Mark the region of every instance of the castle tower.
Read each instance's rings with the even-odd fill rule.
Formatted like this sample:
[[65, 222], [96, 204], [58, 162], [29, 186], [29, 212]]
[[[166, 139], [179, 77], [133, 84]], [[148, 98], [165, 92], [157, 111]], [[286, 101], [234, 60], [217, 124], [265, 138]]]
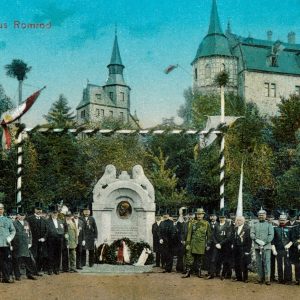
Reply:
[[232, 55], [228, 39], [223, 32], [220, 23], [216, 0], [212, 0], [212, 5], [209, 28], [207, 34], [199, 45], [196, 55], [192, 63], [193, 71], [193, 88], [205, 93], [217, 92], [218, 88], [215, 83], [215, 78], [218, 73], [223, 70], [227, 71], [229, 75], [229, 83], [225, 90], [237, 93], [237, 58]]
[[[105, 85], [103, 87], [104, 91], [117, 108], [123, 110], [123, 109], [127, 110], [127, 115], [131, 114], [130, 113], [130, 88], [125, 82], [123, 75], [123, 71], [125, 67], [122, 62], [118, 42], [117, 33], [115, 33], [115, 37], [113, 47], [110, 63], [107, 67], [109, 71], [108, 78]], [[124, 121], [128, 123], [128, 115]], [[125, 119], [125, 113], [124, 116]]]

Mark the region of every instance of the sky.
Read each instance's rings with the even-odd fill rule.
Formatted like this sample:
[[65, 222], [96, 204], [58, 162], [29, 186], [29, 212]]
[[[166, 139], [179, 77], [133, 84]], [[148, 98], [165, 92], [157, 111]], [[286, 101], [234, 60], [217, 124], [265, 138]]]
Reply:
[[[0, 83], [4, 87], [6, 94], [16, 102], [18, 98], [17, 80], [6, 76], [4, 67], [14, 59], [21, 59], [33, 68], [25, 81], [23, 91], [24, 99], [39, 88], [47, 86], [32, 108], [22, 119], [28, 128], [45, 122], [43, 115], [47, 114], [53, 102], [57, 101], [60, 94], [64, 94], [74, 112], [81, 99], [83, 90], [88, 81], [93, 84], [104, 85], [108, 75], [107, 66], [110, 60], [113, 45], [115, 28], [117, 26], [118, 40], [122, 61], [125, 66], [124, 75], [125, 81], [131, 88], [131, 113], [137, 112], [142, 127], [146, 128], [161, 123], [162, 118], [174, 117], [178, 124], [182, 121], [177, 115], [177, 111], [184, 102], [183, 91], [192, 85], [192, 70], [191, 63], [195, 56], [199, 45], [208, 30], [212, 0], [191, 0], [187, 1], [177, 0], [96, 0], [62, 0], [58, 1], [24, 0], [6, 1], [2, 0], [0, 19]], [[296, 34], [296, 39], [300, 44], [300, 0], [217, 0], [218, 8], [221, 24], [224, 32], [229, 19], [233, 33], [246, 37], [250, 35], [255, 38], [266, 39], [266, 32], [272, 29], [274, 40], [287, 41], [287, 33], [293, 30]], [[51, 23], [51, 29], [28, 29], [15, 28], [15, 22], [28, 24], [33, 23]], [[167, 75], [162, 71], [171, 64], [178, 64], [182, 66]]]

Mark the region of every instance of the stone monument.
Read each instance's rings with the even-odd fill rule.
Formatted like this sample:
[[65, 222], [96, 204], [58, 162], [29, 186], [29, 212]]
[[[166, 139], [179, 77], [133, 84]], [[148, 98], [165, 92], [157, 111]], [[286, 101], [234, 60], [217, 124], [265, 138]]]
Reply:
[[132, 168], [132, 177], [126, 171], [122, 171], [118, 178], [115, 165], [107, 165], [104, 174], [95, 185], [93, 192], [93, 215], [96, 221], [98, 229], [98, 244], [106, 243], [110, 244], [115, 240], [123, 238], [128, 238], [134, 242], [141, 241], [148, 242], [152, 248], [152, 225], [155, 221], [155, 195], [153, 186], [144, 173], [142, 166], [137, 165]]

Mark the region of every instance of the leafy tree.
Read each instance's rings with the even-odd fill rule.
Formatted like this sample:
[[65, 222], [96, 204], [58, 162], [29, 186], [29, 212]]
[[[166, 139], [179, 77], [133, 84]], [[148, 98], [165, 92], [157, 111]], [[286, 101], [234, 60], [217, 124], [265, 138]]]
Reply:
[[14, 106], [11, 100], [5, 93], [4, 89], [0, 83], [0, 116], [5, 112], [8, 110], [13, 108]]
[[273, 124], [273, 133], [274, 137], [279, 143], [283, 144], [287, 144], [293, 147], [297, 144], [296, 133], [299, 128], [300, 130], [300, 95], [293, 94], [288, 98], [281, 98], [281, 102], [278, 105], [279, 112], [277, 116], [273, 117], [271, 120]]
[[159, 156], [151, 155], [150, 153], [149, 158], [152, 163], [152, 167], [149, 176], [155, 188], [156, 202], [159, 206], [180, 206], [186, 203], [186, 193], [184, 189], [177, 189], [178, 179], [175, 174], [175, 170], [167, 168], [168, 157], [164, 157], [162, 150], [160, 148], [159, 152]]
[[19, 83], [19, 103], [23, 102], [22, 101], [22, 84], [25, 78], [26, 80], [27, 76], [27, 73], [30, 72], [31, 68], [31, 67], [26, 64], [26, 63], [19, 59], [13, 59], [11, 63], [5, 66], [6, 71], [6, 75], [13, 78], [17, 78], [17, 79]]
[[70, 127], [74, 126], [75, 122], [74, 121], [75, 116], [74, 116], [73, 112], [70, 112], [71, 108], [68, 105], [68, 101], [65, 97], [65, 96], [61, 94], [56, 102], [53, 103], [47, 115], [44, 115], [44, 117], [51, 126], [61, 128]]

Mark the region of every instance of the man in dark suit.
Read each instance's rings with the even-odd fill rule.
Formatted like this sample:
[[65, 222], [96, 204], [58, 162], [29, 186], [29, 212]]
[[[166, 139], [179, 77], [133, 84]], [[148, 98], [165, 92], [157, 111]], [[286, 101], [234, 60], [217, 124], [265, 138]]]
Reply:
[[13, 223], [16, 230], [16, 234], [11, 244], [13, 249], [12, 256], [13, 267], [15, 278], [17, 281], [21, 280], [20, 265], [24, 264], [26, 270], [26, 274], [27, 278], [33, 280], [37, 280], [33, 275], [35, 271], [35, 267], [32, 260], [30, 256], [30, 249], [32, 245], [32, 236], [28, 221], [23, 220], [25, 219], [25, 214], [22, 212], [18, 212], [16, 219]]
[[85, 252], [85, 255], [83, 255], [83, 261], [86, 256], [86, 251], [89, 251], [89, 265], [91, 268], [94, 264], [95, 258], [95, 247], [97, 242], [98, 234], [97, 226], [95, 220], [91, 215], [90, 217], [90, 212], [89, 208], [85, 208], [83, 211], [83, 217], [82, 219], [84, 223], [84, 227], [85, 245], [85, 250], [82, 252]]
[[221, 269], [222, 267], [221, 279], [226, 278], [231, 278], [231, 252], [232, 226], [226, 221], [226, 217], [223, 212], [219, 217], [219, 223], [215, 226], [214, 231], [212, 235], [213, 244], [214, 244], [211, 262], [211, 274], [206, 278], [210, 279], [214, 278], [214, 273], [215, 275], [217, 269], [217, 265], [220, 264]]
[[48, 275], [49, 274], [50, 275], [54, 274], [58, 275], [59, 273], [61, 263], [62, 253], [62, 246], [65, 233], [65, 228], [64, 223], [60, 220], [58, 218], [58, 211], [54, 208], [53, 207], [50, 214], [50, 218], [47, 220], [48, 230], [48, 241], [47, 239], [48, 245], [49, 267]]
[[159, 226], [161, 219], [161, 217], [160, 216], [156, 216], [156, 220], [154, 224], [153, 222], [152, 228], [153, 242], [153, 252], [155, 252], [156, 262], [156, 267], [160, 267], [161, 255], [160, 251], [159, 236]]
[[235, 221], [236, 227], [234, 228], [233, 239], [233, 245], [234, 267], [237, 281], [241, 281], [248, 282], [248, 266], [251, 261], [251, 253], [250, 253], [252, 245], [252, 241], [250, 235], [250, 228], [245, 222], [245, 218], [242, 216], [238, 216]]
[[173, 259], [174, 243], [176, 238], [177, 240], [177, 231], [173, 221], [167, 213], [163, 216], [163, 220], [160, 224], [159, 227], [159, 235], [163, 261], [165, 261], [165, 271], [163, 272], [168, 272], [169, 274], [172, 270], [173, 263]]
[[40, 272], [42, 267], [43, 258], [47, 256], [47, 242], [46, 244], [47, 236], [47, 232], [48, 232], [46, 220], [41, 216], [42, 212], [42, 208], [40, 204], [36, 204], [34, 211], [34, 214], [26, 218], [29, 224], [31, 230], [32, 236], [32, 245], [31, 249], [30, 249], [35, 261], [36, 265], [35, 275], [37, 275], [41, 276]]
[[85, 234], [84, 236], [85, 230], [85, 225], [84, 221], [79, 218], [79, 212], [77, 211], [75, 212], [74, 213], [74, 221], [77, 229], [78, 235], [78, 243], [76, 249], [76, 268], [78, 269], [82, 269], [82, 256], [83, 248], [85, 245]]

